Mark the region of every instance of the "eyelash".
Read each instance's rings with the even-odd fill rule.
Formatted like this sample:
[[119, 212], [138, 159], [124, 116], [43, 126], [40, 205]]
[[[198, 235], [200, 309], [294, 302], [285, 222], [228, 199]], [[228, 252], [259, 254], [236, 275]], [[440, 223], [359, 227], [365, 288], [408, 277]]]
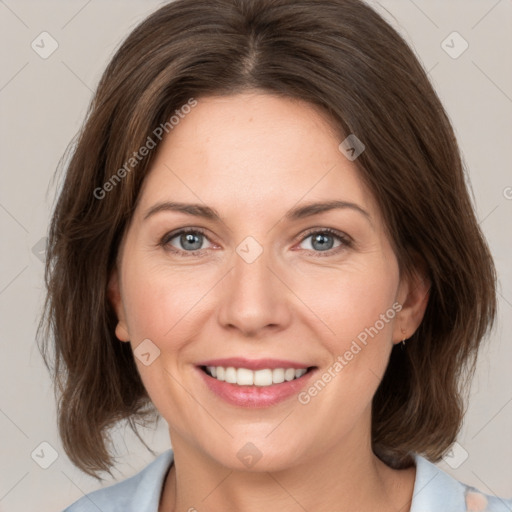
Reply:
[[[336, 248], [325, 251], [313, 251], [315, 257], [326, 257], [335, 255], [344, 249], [352, 247], [352, 240], [345, 234], [331, 228], [313, 228], [305, 232], [299, 243], [301, 243], [312, 235], [315, 234], [328, 234], [333, 236], [343, 243]], [[202, 249], [194, 251], [183, 251], [168, 245], [170, 241], [179, 236], [187, 233], [200, 234], [207, 238], [204, 230], [200, 228], [185, 228], [175, 232], [168, 233], [163, 236], [158, 245], [166, 248], [171, 247], [169, 250], [180, 257], [197, 257], [202, 255], [208, 249]]]

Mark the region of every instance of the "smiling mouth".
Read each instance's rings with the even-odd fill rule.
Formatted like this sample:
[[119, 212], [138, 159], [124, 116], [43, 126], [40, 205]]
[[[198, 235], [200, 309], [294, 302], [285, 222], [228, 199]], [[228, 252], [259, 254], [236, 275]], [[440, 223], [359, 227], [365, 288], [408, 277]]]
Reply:
[[242, 368], [215, 366], [200, 366], [199, 368], [209, 376], [219, 381], [242, 386], [254, 386], [265, 387], [292, 381], [299, 379], [309, 372], [316, 368], [316, 366], [312, 366], [305, 368], [276, 368], [272, 369], [268, 368], [260, 369], [254, 371], [246, 368]]

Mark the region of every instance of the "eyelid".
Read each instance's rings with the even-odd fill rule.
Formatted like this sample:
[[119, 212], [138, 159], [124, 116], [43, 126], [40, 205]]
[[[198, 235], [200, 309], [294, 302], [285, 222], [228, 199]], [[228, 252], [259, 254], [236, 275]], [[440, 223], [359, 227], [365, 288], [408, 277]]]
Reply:
[[165, 233], [160, 240], [162, 243], [166, 243], [179, 235], [188, 233], [192, 232], [193, 233], [200, 233], [206, 237], [206, 230], [202, 228], [192, 227], [183, 227]]
[[[213, 242], [208, 237], [204, 228], [192, 227], [182, 227], [164, 234], [159, 241], [158, 245], [164, 248], [168, 247], [170, 245], [170, 241], [179, 236], [183, 234], [192, 233], [197, 233], [203, 235], [209, 242], [213, 244]], [[193, 251], [185, 251], [175, 248], [171, 246], [172, 248], [167, 250], [179, 256], [193, 256], [201, 254], [209, 249], [200, 249]]]
[[343, 232], [333, 228], [325, 227], [314, 227], [312, 228], [308, 228], [305, 232], [301, 233], [299, 241], [302, 241], [313, 234], [320, 233], [328, 233], [341, 239], [347, 243], [352, 243], [353, 239], [347, 234]]
[[300, 234], [299, 244], [301, 243], [312, 235], [315, 234], [321, 234], [326, 233], [333, 237], [338, 238], [341, 243], [338, 247], [324, 251], [316, 251], [306, 250], [315, 257], [324, 257], [335, 256], [342, 251], [352, 247], [354, 244], [353, 238], [343, 232], [333, 228], [323, 227], [313, 227]]

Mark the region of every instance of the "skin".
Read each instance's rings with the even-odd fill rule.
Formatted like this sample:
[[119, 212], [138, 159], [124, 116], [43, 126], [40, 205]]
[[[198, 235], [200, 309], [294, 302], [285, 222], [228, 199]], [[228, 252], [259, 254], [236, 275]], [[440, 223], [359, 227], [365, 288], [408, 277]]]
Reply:
[[[422, 320], [427, 300], [429, 283], [419, 272], [407, 278], [401, 274], [377, 204], [359, 177], [356, 165], [337, 149], [342, 139], [333, 122], [311, 104], [255, 91], [231, 96], [199, 98], [198, 103], [161, 143], [119, 251], [117, 267], [110, 280], [109, 293], [119, 319], [115, 336], [135, 347], [148, 338], [161, 352], [148, 367], [135, 357], [138, 370], [151, 399], [168, 424], [175, 460], [165, 480], [159, 511], [304, 511], [409, 511], [416, 469], [393, 470], [378, 459], [371, 450], [371, 402], [386, 367], [393, 344], [411, 336]], [[326, 371], [362, 331], [376, 322], [396, 302], [403, 308], [307, 405], [300, 404], [295, 396], [269, 408], [249, 409], [228, 404], [209, 391], [194, 366], [204, 359], [231, 357], [293, 359]], [[334, 199], [354, 202], [369, 214], [369, 218], [352, 208], [337, 209], [293, 221], [283, 220], [287, 210], [307, 203]], [[143, 219], [155, 203], [170, 201], [201, 203], [219, 211], [221, 222], [164, 210]], [[203, 228], [206, 235], [196, 234], [203, 254], [186, 255], [197, 247], [178, 236], [159, 244], [164, 235], [184, 227]], [[350, 246], [327, 233], [329, 249], [323, 252], [311, 234], [303, 235], [309, 228], [331, 228], [351, 237]], [[247, 263], [235, 250], [247, 236], [253, 237], [264, 251], [253, 263]], [[250, 441], [263, 456], [248, 469], [236, 455]]]

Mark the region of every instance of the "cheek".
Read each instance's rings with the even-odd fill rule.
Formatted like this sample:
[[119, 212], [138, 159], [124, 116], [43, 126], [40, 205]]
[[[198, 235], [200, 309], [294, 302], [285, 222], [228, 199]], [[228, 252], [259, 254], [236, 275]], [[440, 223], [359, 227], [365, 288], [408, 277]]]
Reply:
[[316, 322], [321, 332], [327, 333], [322, 337], [328, 345], [332, 354], [348, 349], [351, 341], [358, 338], [364, 342], [365, 334], [369, 337], [368, 330], [372, 335], [381, 339], [390, 337], [396, 312], [392, 307], [395, 302], [399, 279], [398, 266], [395, 259], [390, 257], [383, 257], [382, 253], [375, 253], [375, 257], [365, 259], [335, 268], [315, 273], [314, 279], [301, 276], [302, 280], [295, 283], [297, 293], [312, 312], [311, 321]]
[[[170, 271], [168, 267], [153, 264], [142, 257], [135, 257], [129, 261], [124, 269], [124, 300], [130, 337], [140, 377], [153, 403], [170, 424], [177, 425], [184, 431], [194, 420], [192, 415], [197, 413], [196, 404], [177, 382], [176, 375], [180, 381], [187, 375], [183, 371], [190, 359], [187, 353], [190, 340], [196, 339], [203, 323], [196, 321], [201, 304], [200, 300], [211, 286], [204, 285], [204, 280], [199, 280], [199, 284], [195, 284], [185, 272]], [[148, 338], [158, 349], [148, 344], [151, 360], [150, 365], [145, 365], [137, 356], [139, 343]]]
[[165, 339], [173, 340], [173, 346], [183, 338], [178, 334], [193, 325], [194, 309], [200, 307], [200, 302], [209, 289], [199, 275], [194, 275], [194, 279], [190, 279], [190, 272], [177, 272], [161, 266], [151, 265], [142, 259], [127, 266], [125, 276], [125, 300], [129, 329], [134, 341], [146, 338], [152, 339], [158, 344]]

